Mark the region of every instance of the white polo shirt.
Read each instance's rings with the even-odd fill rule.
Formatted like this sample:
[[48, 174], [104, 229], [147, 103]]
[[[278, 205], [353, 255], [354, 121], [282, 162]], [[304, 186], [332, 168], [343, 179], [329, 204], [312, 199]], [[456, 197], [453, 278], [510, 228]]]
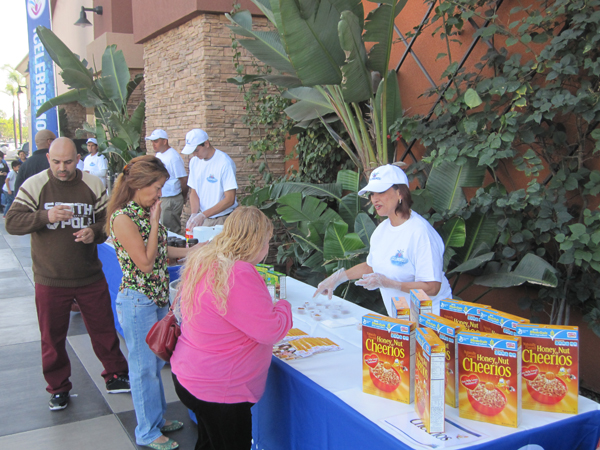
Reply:
[[170, 197], [178, 195], [182, 192], [181, 185], [179, 178], [186, 177], [187, 173], [182, 159], [178, 152], [173, 148], [170, 148], [164, 152], [157, 152], [155, 156], [163, 162], [169, 173], [170, 177], [165, 183], [162, 189], [162, 197]]
[[84, 160], [84, 170], [100, 178], [105, 188], [106, 186], [106, 175], [108, 168], [108, 164], [105, 156], [99, 153], [94, 154], [96, 155], [88, 155]]
[[[202, 160], [197, 157], [192, 158], [189, 165], [190, 173], [188, 180], [188, 186], [196, 191], [198, 195], [200, 204], [200, 211], [205, 211], [214, 206], [222, 200], [226, 191], [232, 190], [238, 188], [236, 178], [236, 166], [232, 159], [225, 153], [215, 148], [215, 154], [208, 160]], [[232, 206], [209, 218], [215, 218], [229, 214], [238, 206], [237, 197]]]

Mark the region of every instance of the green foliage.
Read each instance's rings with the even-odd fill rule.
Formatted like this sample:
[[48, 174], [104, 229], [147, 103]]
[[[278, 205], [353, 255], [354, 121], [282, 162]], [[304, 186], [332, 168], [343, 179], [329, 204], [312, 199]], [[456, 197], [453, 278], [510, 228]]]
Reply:
[[43, 27], [37, 27], [37, 33], [42, 43], [55, 63], [62, 69], [60, 75], [65, 83], [71, 90], [46, 102], [38, 108], [37, 115], [42, 114], [53, 107], [76, 101], [86, 108], [94, 107], [96, 123], [91, 125], [85, 124], [82, 130], [97, 136], [99, 152], [107, 154], [111, 171], [115, 173], [119, 172], [122, 166], [135, 157], [142, 154], [139, 146], [145, 114], [145, 103], [141, 102], [131, 115], [126, 107], [132, 93], [144, 78], [140, 73], [132, 79], [122, 51], [117, 51], [115, 45], [107, 46], [102, 58], [102, 72], [96, 76], [97, 71], [87, 67], [87, 61], [81, 60], [51, 31]]
[[[259, 31], [253, 29], [252, 18], [248, 11], [241, 11], [226, 15], [233, 24], [229, 27], [239, 38], [238, 42], [258, 59], [278, 72], [238, 76], [227, 81], [237, 84], [265, 80], [286, 90], [285, 97], [296, 101], [284, 110], [301, 127], [305, 127], [318, 118], [360, 170], [373, 168], [390, 162], [391, 144], [387, 129], [402, 113], [396, 72], [388, 70], [394, 31], [394, 21], [407, 1], [391, 0], [376, 7], [367, 17], [365, 23], [363, 4], [358, 0], [308, 0], [300, 4], [292, 0], [253, 1], [277, 31]], [[350, 142], [345, 141], [328, 122], [333, 115], [342, 123]], [[366, 50], [365, 42], [373, 43], [370, 52]]]
[[[543, 285], [537, 290], [528, 289], [529, 295], [519, 301], [521, 307], [530, 309], [535, 321], [545, 314], [551, 323], [567, 324], [572, 306], [582, 310], [594, 331], [600, 336], [600, 214], [596, 198], [600, 190], [600, 172], [592, 169], [597, 165], [600, 146], [600, 1], [566, 0], [534, 1], [525, 8], [512, 8], [509, 19], [499, 17], [493, 0], [441, 1], [435, 15], [425, 27], [414, 33], [423, 33], [429, 26], [446, 44], [447, 52], [437, 56], [448, 59], [444, 87], [425, 94], [434, 98], [442, 93], [444, 101], [437, 103], [433, 120], [424, 121], [422, 117], [402, 118], [392, 127], [390, 134], [401, 133], [406, 140], [416, 139], [428, 150], [424, 162], [434, 165], [431, 173], [452, 163], [461, 168], [471, 161], [491, 175], [492, 183], [478, 189], [471, 199], [452, 197], [451, 213], [478, 227], [488, 238], [467, 241], [451, 260], [449, 268], [457, 272], [478, 268], [476, 282], [494, 287], [503, 285], [485, 279], [491, 272], [506, 280], [531, 269], [531, 258], [536, 255], [546, 261], [548, 270], [527, 273]], [[475, 35], [494, 43], [471, 71], [461, 67], [453, 60], [450, 45], [469, 18], [490, 21], [488, 26], [479, 28]], [[510, 179], [502, 174], [506, 171], [519, 173], [527, 187], [515, 190]], [[422, 163], [412, 168], [421, 181], [428, 179]], [[436, 210], [432, 220], [447, 219]]]

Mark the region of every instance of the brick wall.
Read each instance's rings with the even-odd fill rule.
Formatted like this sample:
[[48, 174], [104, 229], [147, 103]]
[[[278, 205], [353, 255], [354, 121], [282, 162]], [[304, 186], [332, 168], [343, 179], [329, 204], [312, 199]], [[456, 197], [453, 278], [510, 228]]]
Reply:
[[[230, 23], [223, 14], [203, 14], [144, 44], [146, 116], [146, 129], [150, 132], [156, 128], [161, 128], [168, 132], [170, 145], [180, 152], [185, 144], [185, 134], [192, 128], [202, 128], [207, 132], [214, 147], [226, 152], [236, 163], [239, 192], [243, 192], [249, 184], [249, 174], [258, 175], [257, 165], [246, 162], [250, 137], [249, 129], [242, 123], [244, 108], [243, 95], [235, 85], [227, 83], [227, 78], [236, 76], [232, 60], [231, 31], [225, 26]], [[284, 148], [270, 157], [269, 165], [276, 174], [284, 174]], [[244, 53], [241, 63], [248, 65], [251, 59]], [[268, 20], [264, 19], [254, 22], [266, 26]], [[187, 167], [188, 158], [183, 157]]]

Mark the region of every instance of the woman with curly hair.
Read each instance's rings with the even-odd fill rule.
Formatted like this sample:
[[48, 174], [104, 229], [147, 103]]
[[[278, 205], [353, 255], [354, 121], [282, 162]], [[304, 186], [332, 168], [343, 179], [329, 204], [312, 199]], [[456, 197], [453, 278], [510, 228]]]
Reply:
[[183, 267], [179, 294], [182, 318], [181, 333], [171, 361], [175, 389], [183, 404], [195, 413], [198, 425], [198, 439], [195, 450], [247, 450], [251, 447], [252, 433], [251, 407], [258, 401], [264, 392], [274, 344], [283, 338], [292, 326], [291, 305], [283, 299], [274, 304], [264, 281], [254, 266], [266, 257], [272, 235], [272, 222], [256, 207], [238, 207], [225, 221], [223, 231], [205, 246], [191, 250]]

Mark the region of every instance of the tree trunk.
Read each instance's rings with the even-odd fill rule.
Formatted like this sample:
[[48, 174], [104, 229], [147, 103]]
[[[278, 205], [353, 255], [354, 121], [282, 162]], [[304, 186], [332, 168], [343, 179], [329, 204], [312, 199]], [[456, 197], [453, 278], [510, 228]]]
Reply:
[[12, 106], [13, 112], [13, 131], [15, 148], [17, 147], [17, 143], [16, 124], [16, 119], [15, 106], [14, 95], [13, 98]]

